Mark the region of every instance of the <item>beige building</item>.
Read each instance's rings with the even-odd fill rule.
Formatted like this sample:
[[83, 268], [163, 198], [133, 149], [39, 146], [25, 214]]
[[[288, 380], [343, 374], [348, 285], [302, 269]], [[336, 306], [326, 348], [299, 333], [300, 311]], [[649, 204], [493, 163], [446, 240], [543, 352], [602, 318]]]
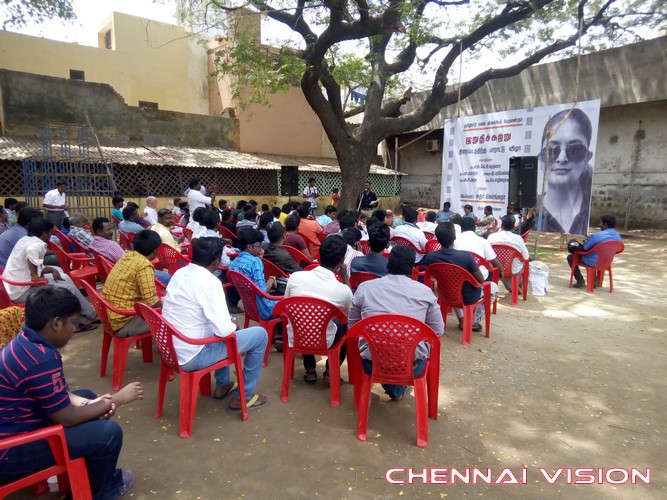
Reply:
[[146, 108], [201, 114], [209, 114], [207, 60], [207, 54], [182, 27], [114, 12], [98, 31], [98, 47], [90, 47], [4, 31], [0, 31], [0, 68], [9, 70], [83, 81], [109, 84], [122, 96], [128, 105]]

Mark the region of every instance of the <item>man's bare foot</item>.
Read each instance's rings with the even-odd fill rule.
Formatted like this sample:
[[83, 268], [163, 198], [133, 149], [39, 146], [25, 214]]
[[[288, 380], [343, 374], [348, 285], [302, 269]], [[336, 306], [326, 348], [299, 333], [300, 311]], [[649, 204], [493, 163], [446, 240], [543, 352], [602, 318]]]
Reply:
[[118, 406], [124, 405], [132, 402], [138, 399], [143, 399], [144, 395], [143, 387], [140, 382], [134, 382], [127, 385], [117, 392], [112, 396], [113, 402]]

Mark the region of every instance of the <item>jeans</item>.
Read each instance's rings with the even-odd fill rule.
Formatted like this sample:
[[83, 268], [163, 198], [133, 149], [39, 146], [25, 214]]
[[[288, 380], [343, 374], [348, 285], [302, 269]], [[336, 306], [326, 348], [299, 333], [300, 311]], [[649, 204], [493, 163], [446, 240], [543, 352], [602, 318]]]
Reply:
[[171, 278], [170, 274], [164, 271], [159, 270], [155, 270], [155, 278], [157, 278], [162, 284], [167, 285], [168, 285]]
[[[243, 373], [246, 395], [246, 399], [250, 400], [253, 394], [261, 372], [265, 350], [268, 342], [268, 335], [265, 329], [260, 327], [253, 327], [242, 330], [236, 331], [237, 343], [239, 354], [245, 353], [245, 358], [243, 362]], [[180, 367], [185, 371], [194, 371], [203, 369], [227, 358], [227, 348], [223, 341], [204, 345], [203, 349], [193, 358]], [[216, 387], [230, 384], [230, 365], [215, 371]]]
[[[386, 394], [393, 398], [398, 399], [405, 393], [407, 386], [392, 384], [381, 384]], [[426, 359], [420, 359], [415, 361], [413, 372], [415, 377], [419, 377], [423, 372], [426, 366]], [[372, 361], [367, 359], [362, 359], [362, 365], [365, 373], [371, 375], [372, 373]]]
[[[576, 280], [577, 283], [585, 283], [585, 280], [579, 268], [579, 266], [575, 266], [574, 269], [574, 276]], [[567, 256], [567, 260], [570, 267], [571, 268], [572, 268], [573, 258], [573, 254], [568, 254]]]
[[[333, 322], [337, 325], [337, 330], [333, 341], [332, 346], [336, 345], [340, 340], [346, 333], [347, 329], [346, 325], [342, 324], [338, 320], [334, 319]], [[316, 360], [314, 355], [307, 355], [303, 354], [303, 362], [304, 368], [308, 371], [314, 371], [316, 367]], [[344, 344], [340, 351], [339, 364], [343, 363], [346, 357], [346, 348]], [[329, 361], [327, 358], [325, 371], [328, 371]]]
[[[64, 429], [70, 459], [85, 458], [90, 485], [94, 500], [117, 499], [120, 493], [119, 489], [122, 485], [122, 471], [116, 467], [123, 440], [122, 429], [115, 419], [109, 420], [93, 420]], [[56, 464], [46, 441], [38, 441], [10, 449], [0, 463], [0, 484], [15, 480]], [[88, 399], [94, 399], [98, 397], [90, 390], [77, 390], [75, 394]]]

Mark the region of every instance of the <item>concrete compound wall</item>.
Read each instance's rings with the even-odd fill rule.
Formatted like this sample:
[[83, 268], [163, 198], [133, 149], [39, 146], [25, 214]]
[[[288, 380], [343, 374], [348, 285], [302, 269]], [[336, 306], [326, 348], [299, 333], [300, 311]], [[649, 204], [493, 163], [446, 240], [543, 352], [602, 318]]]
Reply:
[[[649, 41], [587, 55], [581, 58], [581, 87], [579, 100], [601, 99], [601, 111], [596, 154], [591, 217], [594, 225], [597, 218], [604, 213], [616, 214], [620, 228], [627, 222], [627, 228], [652, 227], [667, 228], [667, 159], [667, 36]], [[516, 77], [490, 82], [462, 103], [462, 114], [467, 116], [498, 111], [571, 102], [575, 93], [576, 58], [532, 67]], [[401, 149], [399, 155], [399, 170], [408, 174], [402, 181], [402, 201], [425, 207], [438, 207], [440, 202], [442, 152], [426, 153], [425, 140], [442, 138], [442, 123], [456, 111], [453, 106], [443, 110], [430, 124], [413, 133], [401, 135], [400, 146], [420, 137], [417, 141]], [[388, 144], [393, 148], [393, 137]]]
[[40, 128], [42, 123], [85, 125], [87, 114], [95, 131], [103, 143], [108, 144], [136, 141], [148, 144], [202, 146], [212, 146], [239, 149], [239, 131], [238, 120], [226, 118], [166, 111], [146, 110], [127, 105], [122, 97], [109, 85], [4, 70], [0, 70], [0, 120], [0, 133], [6, 135], [40, 137]]

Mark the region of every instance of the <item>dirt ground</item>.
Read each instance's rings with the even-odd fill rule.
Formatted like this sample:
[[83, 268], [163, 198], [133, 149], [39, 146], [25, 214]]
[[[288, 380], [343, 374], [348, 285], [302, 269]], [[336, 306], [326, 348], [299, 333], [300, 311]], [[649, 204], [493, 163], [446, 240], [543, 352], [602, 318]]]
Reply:
[[[178, 438], [179, 384], [168, 384], [164, 416], [154, 419], [159, 363], [142, 364], [140, 351], [131, 350], [124, 381], [141, 380], [146, 390], [146, 399], [122, 408], [118, 416], [126, 435], [119, 466], [135, 470], [138, 480], [127, 497], [136, 499], [295, 498], [445, 498], [475, 497], [500, 498], [667, 498], [667, 450], [665, 432], [667, 366], [665, 340], [667, 289], [667, 233], [639, 231], [624, 233], [626, 250], [614, 260], [615, 292], [610, 295], [607, 282], [593, 294], [567, 287], [569, 271], [557, 237], [542, 238], [540, 247], [552, 251], [544, 260], [550, 267], [550, 291], [546, 297], [532, 297], [511, 308], [508, 295], [500, 300], [497, 316], [493, 316], [490, 339], [474, 333], [471, 346], [462, 346], [459, 329], [448, 329], [442, 340], [442, 365], [438, 421], [429, 420], [429, 444], [424, 450], [415, 446], [414, 401], [412, 396], [392, 404], [377, 385], [372, 396], [367, 443], [356, 440], [351, 384], [343, 385], [341, 407], [330, 408], [328, 386], [303, 384], [299, 359], [288, 405], [279, 401], [283, 359], [274, 351], [257, 387], [271, 399], [268, 407], [252, 412], [247, 422], [225, 412], [227, 403], [199, 397], [192, 439]], [[494, 482], [506, 467], [522, 482], [522, 469], [526, 469], [527, 484], [449, 484], [449, 472], [439, 474], [448, 484], [389, 484], [384, 477], [389, 468], [422, 468], [491, 469]], [[73, 388], [88, 387], [100, 393], [110, 391], [111, 377], [99, 378], [100, 329], [77, 335], [64, 350], [66, 375]], [[560, 468], [582, 468], [597, 468], [651, 469], [650, 484], [567, 484], [566, 471], [551, 485], [538, 469], [543, 467], [551, 476]], [[393, 474], [394, 479], [407, 481], [407, 471]], [[618, 471], [610, 479], [623, 478]]]

